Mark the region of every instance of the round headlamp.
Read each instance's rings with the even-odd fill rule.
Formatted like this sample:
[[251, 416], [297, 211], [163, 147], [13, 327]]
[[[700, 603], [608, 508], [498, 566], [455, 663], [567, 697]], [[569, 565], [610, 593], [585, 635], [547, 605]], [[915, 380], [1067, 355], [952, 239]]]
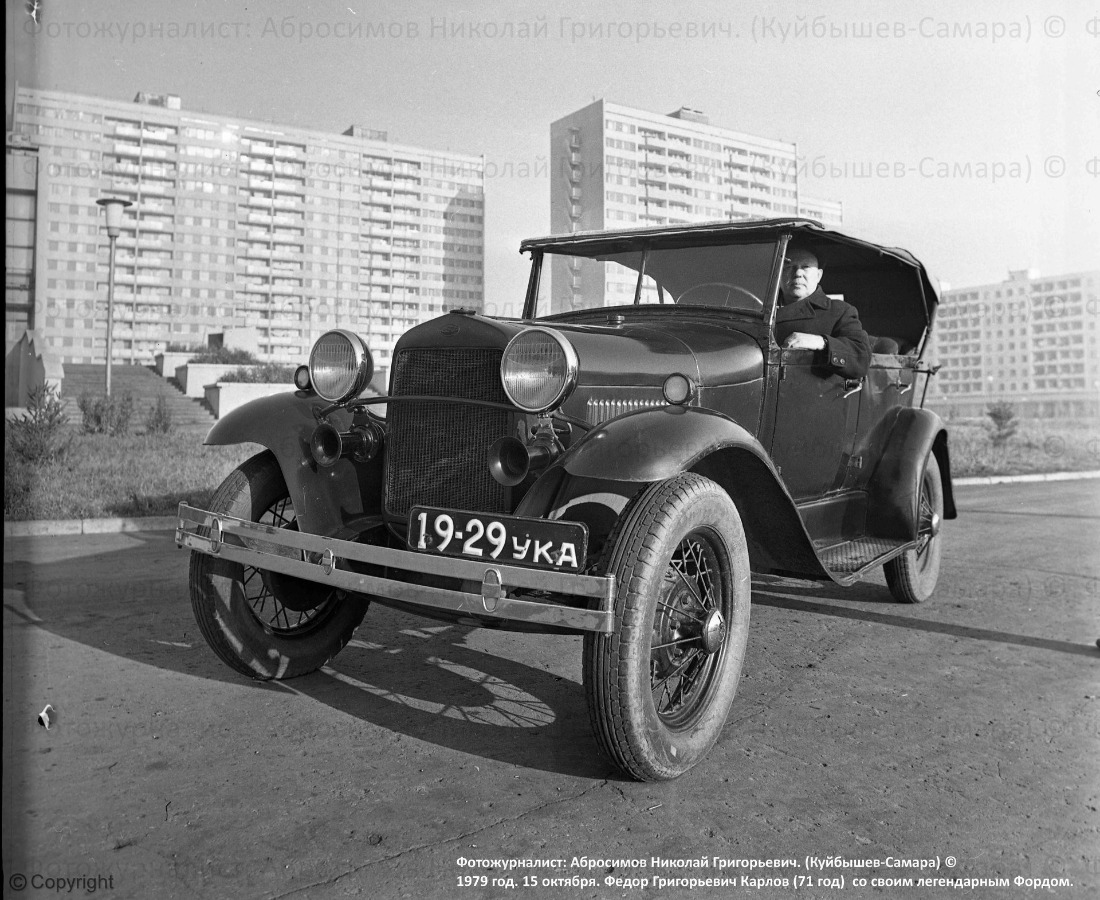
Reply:
[[524, 412], [540, 414], [556, 408], [566, 399], [576, 383], [578, 364], [576, 352], [570, 343], [559, 333], [551, 329], [538, 327], [526, 329], [512, 338], [505, 350], [501, 364], [501, 375], [504, 391], [512, 403]]
[[357, 395], [367, 386], [373, 373], [373, 360], [365, 343], [357, 334], [344, 330], [332, 330], [322, 335], [313, 346], [310, 354], [308, 368], [311, 383], [318, 396], [327, 401], [339, 403]]

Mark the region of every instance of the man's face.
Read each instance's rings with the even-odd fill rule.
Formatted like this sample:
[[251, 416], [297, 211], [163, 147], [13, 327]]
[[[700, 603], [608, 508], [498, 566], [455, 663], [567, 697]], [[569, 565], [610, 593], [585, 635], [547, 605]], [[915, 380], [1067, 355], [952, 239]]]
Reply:
[[803, 299], [813, 293], [817, 288], [824, 271], [819, 268], [817, 258], [808, 251], [796, 249], [788, 251], [781, 277], [781, 288], [786, 300], [791, 301]]

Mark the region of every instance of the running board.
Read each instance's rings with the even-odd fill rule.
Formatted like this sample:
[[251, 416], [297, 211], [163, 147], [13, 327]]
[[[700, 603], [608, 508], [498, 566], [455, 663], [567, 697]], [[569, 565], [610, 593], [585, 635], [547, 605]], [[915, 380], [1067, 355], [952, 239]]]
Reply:
[[915, 548], [917, 542], [883, 538], [865, 537], [836, 544], [818, 551], [818, 557], [835, 581], [842, 585], [849, 585], [861, 579], [868, 570], [877, 567], [911, 549]]

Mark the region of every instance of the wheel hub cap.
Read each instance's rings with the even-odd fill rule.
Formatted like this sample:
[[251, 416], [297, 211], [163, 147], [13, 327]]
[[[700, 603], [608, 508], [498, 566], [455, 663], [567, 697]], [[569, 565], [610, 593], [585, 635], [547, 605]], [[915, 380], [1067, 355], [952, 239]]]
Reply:
[[701, 639], [706, 654], [713, 654], [721, 648], [724, 642], [728, 630], [722, 613], [716, 609], [710, 611], [702, 628]]

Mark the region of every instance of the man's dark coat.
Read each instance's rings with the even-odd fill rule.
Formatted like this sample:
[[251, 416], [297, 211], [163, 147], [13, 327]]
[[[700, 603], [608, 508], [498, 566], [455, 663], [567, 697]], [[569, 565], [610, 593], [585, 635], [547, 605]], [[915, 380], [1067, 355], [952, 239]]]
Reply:
[[835, 373], [854, 378], [866, 375], [871, 357], [870, 338], [862, 327], [855, 307], [842, 300], [830, 298], [819, 287], [809, 296], [779, 307], [776, 317], [775, 336], [780, 346], [791, 333], [800, 332], [825, 336], [826, 348], [818, 353], [820, 364]]

